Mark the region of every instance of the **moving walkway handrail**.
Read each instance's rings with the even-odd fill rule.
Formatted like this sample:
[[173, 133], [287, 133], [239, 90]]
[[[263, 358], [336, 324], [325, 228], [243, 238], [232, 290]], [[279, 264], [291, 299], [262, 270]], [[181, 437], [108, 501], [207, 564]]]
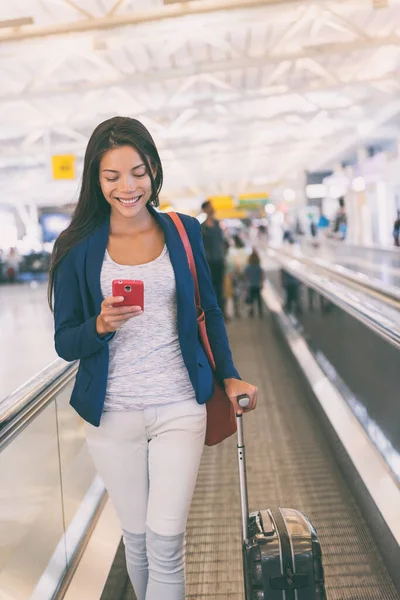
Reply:
[[355, 290], [341, 281], [332, 273], [323, 275], [304, 262], [294, 257], [290, 258], [285, 254], [270, 250], [270, 254], [280, 263], [283, 268], [299, 280], [356, 318], [365, 325], [400, 350], [400, 312], [390, 305], [384, 303], [380, 300], [373, 299], [366, 291]]
[[312, 257], [302, 254], [297, 254], [293, 252], [289, 252], [282, 250], [283, 253], [307, 264], [314, 265], [346, 279], [355, 284], [371, 290], [379, 294], [383, 302], [387, 302], [392, 305], [389, 299], [393, 299], [400, 304], [400, 288], [386, 283], [377, 278], [373, 278], [362, 273], [353, 270], [336, 263], [333, 263], [326, 259], [319, 257]]
[[393, 306], [392, 299], [397, 303], [400, 309], [400, 288], [386, 283], [379, 279], [368, 276], [363, 273], [355, 271], [337, 263], [333, 263], [326, 259], [317, 256], [311, 257], [300, 252], [292, 251], [285, 249], [279, 249], [279, 253], [309, 265], [317, 267], [347, 280], [358, 287], [364, 287], [366, 291], [371, 290], [379, 295], [381, 301]]
[[327, 238], [329, 239], [325, 239], [323, 243], [334, 247], [342, 247], [356, 248], [362, 250], [393, 253], [395, 255], [400, 253], [400, 249], [394, 245], [368, 244], [359, 244], [351, 242], [331, 239]]
[[317, 257], [312, 259], [317, 266], [336, 274], [347, 279], [352, 282], [374, 291], [381, 295], [384, 302], [388, 298], [392, 298], [400, 303], [400, 288], [389, 284], [387, 284], [376, 278], [372, 278], [360, 272], [356, 272], [348, 268], [338, 264], [331, 264], [328, 260]]
[[48, 405], [54, 398], [74, 376], [77, 370], [77, 363], [68, 363], [61, 359], [57, 359], [3, 400], [0, 403], [0, 450], [12, 440], [21, 430], [25, 428], [35, 415]]

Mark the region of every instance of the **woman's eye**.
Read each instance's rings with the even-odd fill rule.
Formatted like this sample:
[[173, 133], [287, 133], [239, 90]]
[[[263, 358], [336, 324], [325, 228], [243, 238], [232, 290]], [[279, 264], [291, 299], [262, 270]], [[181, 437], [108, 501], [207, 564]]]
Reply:
[[146, 169], [144, 172], [142, 171], [135, 173], [134, 174], [135, 177], [139, 177], [140, 178], [145, 176], [146, 174]]
[[112, 179], [110, 178], [106, 178], [106, 180], [110, 182], [114, 182], [117, 181], [117, 178], [112, 178]]

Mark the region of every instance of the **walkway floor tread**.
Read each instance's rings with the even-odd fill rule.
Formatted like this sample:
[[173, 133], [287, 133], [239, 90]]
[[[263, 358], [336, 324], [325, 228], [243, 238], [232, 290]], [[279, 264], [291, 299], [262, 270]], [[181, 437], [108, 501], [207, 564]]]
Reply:
[[[274, 336], [271, 320], [267, 318], [232, 322], [228, 327], [236, 364], [243, 377], [260, 388], [259, 407], [245, 418], [245, 425], [250, 509], [283, 506], [295, 507], [306, 513], [317, 528], [323, 550], [328, 600], [398, 600], [399, 596], [387, 572], [368, 529], [332, 455], [329, 447], [307, 400], [303, 382], [293, 366], [292, 359], [281, 341]], [[240, 506], [235, 439], [231, 438], [216, 448], [205, 448], [187, 530], [187, 600], [243, 600], [243, 592], [240, 541]], [[124, 600], [134, 600], [133, 595], [125, 595]]]

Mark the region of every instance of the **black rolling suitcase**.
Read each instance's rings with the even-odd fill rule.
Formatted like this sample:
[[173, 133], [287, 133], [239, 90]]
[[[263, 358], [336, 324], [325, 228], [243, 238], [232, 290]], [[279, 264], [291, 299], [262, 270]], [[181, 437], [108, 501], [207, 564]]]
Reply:
[[[297, 510], [280, 508], [276, 510], [266, 509], [248, 514], [248, 503], [245, 452], [242, 417], [237, 415], [238, 437], [238, 455], [242, 518], [243, 548], [243, 563], [246, 600], [326, 600], [321, 550], [316, 531], [306, 516]], [[246, 406], [246, 398], [242, 398], [239, 403]]]

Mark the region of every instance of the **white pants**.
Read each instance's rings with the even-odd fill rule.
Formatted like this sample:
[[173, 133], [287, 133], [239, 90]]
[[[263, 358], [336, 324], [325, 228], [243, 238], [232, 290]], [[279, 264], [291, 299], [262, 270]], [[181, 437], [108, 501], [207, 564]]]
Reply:
[[90, 453], [118, 514], [124, 534], [128, 569], [138, 600], [184, 600], [184, 533], [204, 445], [206, 424], [206, 407], [192, 400], [138, 410], [104, 413], [98, 428], [86, 423], [86, 437]]

